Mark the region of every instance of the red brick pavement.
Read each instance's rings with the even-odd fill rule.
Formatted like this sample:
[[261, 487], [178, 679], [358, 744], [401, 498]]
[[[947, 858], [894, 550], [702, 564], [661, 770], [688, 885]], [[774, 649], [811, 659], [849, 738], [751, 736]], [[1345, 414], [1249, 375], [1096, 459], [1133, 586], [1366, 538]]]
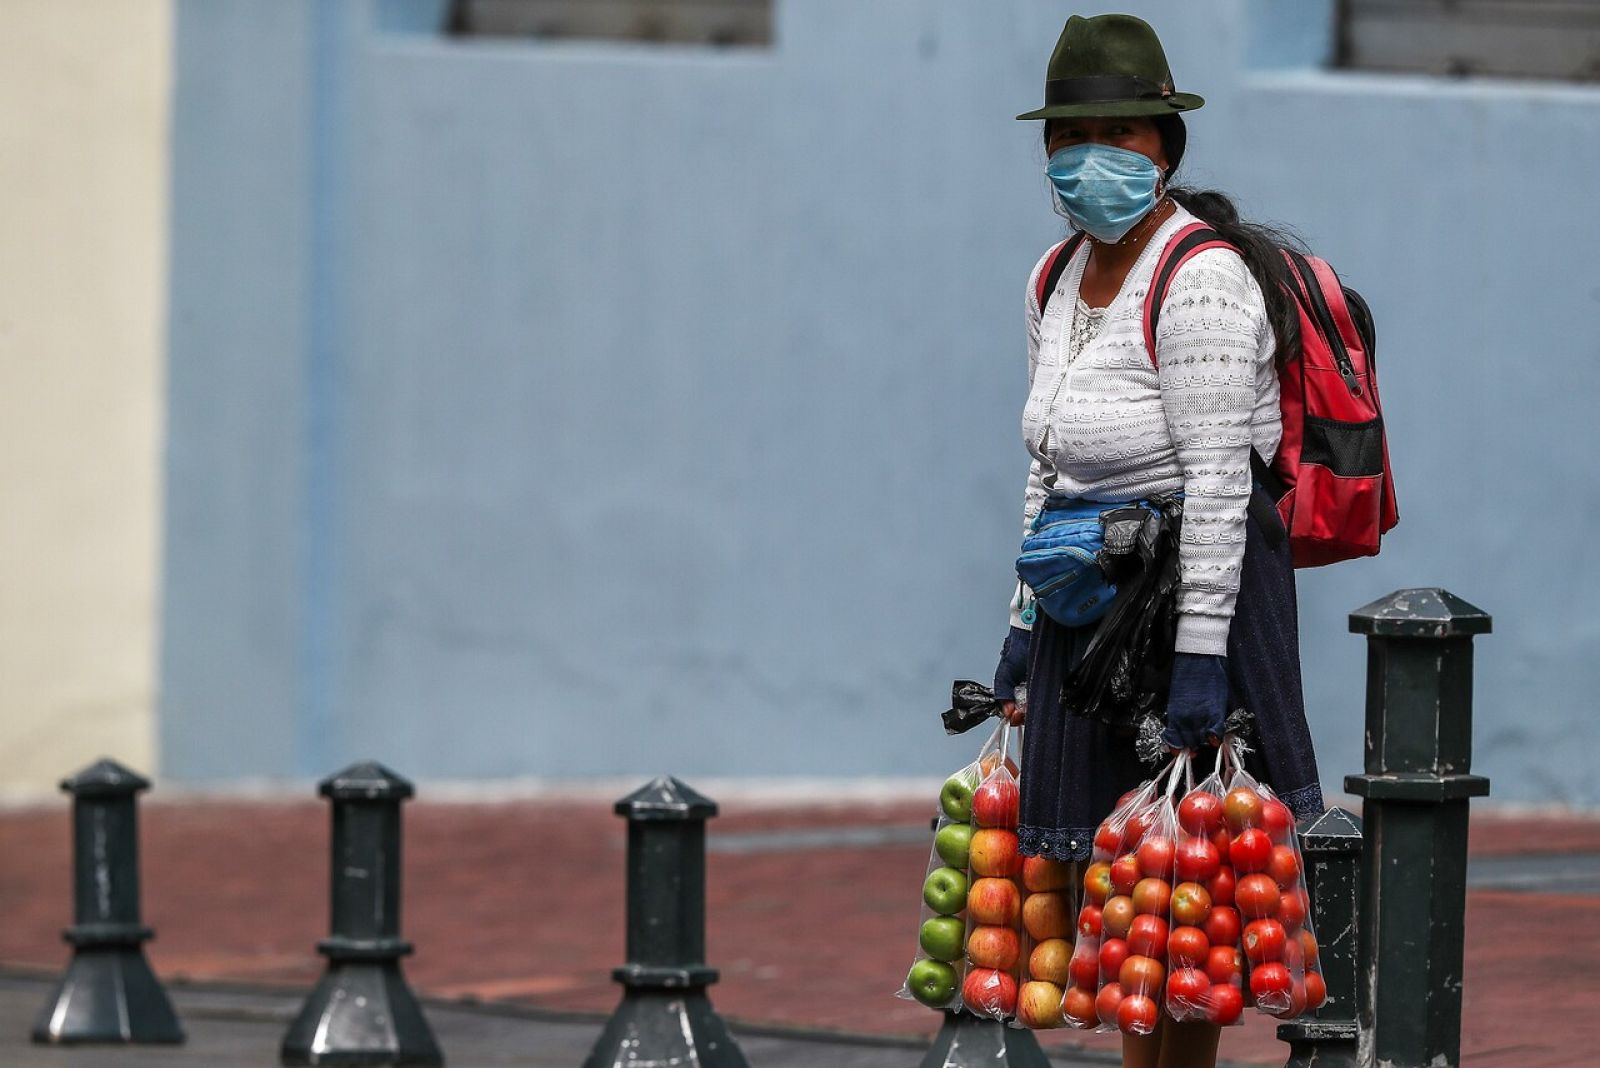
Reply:
[[[418, 989], [437, 995], [509, 1000], [562, 1009], [608, 1011], [617, 1001], [609, 970], [623, 959], [623, 823], [599, 803], [430, 804], [424, 800], [407, 806], [404, 928], [419, 950], [405, 967]], [[708, 958], [723, 974], [712, 995], [721, 1012], [737, 1019], [861, 1033], [931, 1035], [936, 1015], [892, 996], [912, 956], [926, 844], [710, 855]], [[145, 916], [159, 933], [149, 955], [163, 976], [304, 985], [321, 971], [313, 949], [327, 922], [327, 812], [320, 804], [188, 802], [147, 804], [142, 811]], [[1600, 947], [1600, 898], [1479, 891], [1469, 894], [1464, 1041], [1468, 1068], [1589, 1063], [1600, 1043], [1600, 969], [1552, 966], [1552, 947]], [[69, 847], [65, 806], [0, 812], [0, 964], [59, 967], [66, 957], [58, 932], [69, 919]], [[816, 827], [925, 826], [927, 805], [775, 808], [729, 802], [711, 828], [714, 836]], [[1475, 810], [1471, 846], [1483, 855], [1600, 851], [1600, 819], [1497, 817], [1484, 805]], [[1272, 1022], [1260, 1017], [1224, 1038], [1224, 1059], [1281, 1064], [1285, 1048], [1273, 1038]], [[1045, 1043], [1109, 1046], [1103, 1037], [1055, 1032]]]

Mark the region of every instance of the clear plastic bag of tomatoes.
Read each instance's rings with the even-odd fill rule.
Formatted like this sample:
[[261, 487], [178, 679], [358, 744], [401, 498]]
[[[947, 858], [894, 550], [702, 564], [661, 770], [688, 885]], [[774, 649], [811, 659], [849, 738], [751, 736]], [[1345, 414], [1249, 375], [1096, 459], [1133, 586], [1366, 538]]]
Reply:
[[1223, 805], [1225, 825], [1230, 837], [1228, 857], [1235, 874], [1234, 896], [1242, 927], [1240, 939], [1247, 971], [1246, 985], [1257, 1010], [1287, 1020], [1320, 1006], [1326, 999], [1326, 986], [1320, 971], [1318, 947], [1310, 919], [1310, 904], [1303, 877], [1304, 870], [1294, 819], [1288, 807], [1244, 768], [1242, 740], [1230, 737], [1224, 744], [1229, 774]]
[[960, 1007], [960, 986], [965, 967], [965, 911], [968, 899], [970, 846], [976, 829], [972, 825], [972, 806], [975, 792], [986, 774], [1004, 765], [1002, 739], [1005, 728], [997, 726], [980, 749], [976, 759], [950, 776], [942, 785], [937, 802], [933, 844], [922, 890], [923, 901], [917, 954], [898, 996], [933, 1008], [952, 1009]]
[[971, 808], [973, 830], [969, 850], [970, 883], [966, 913], [966, 971], [961, 990], [961, 1000], [968, 1013], [1000, 1020], [1010, 1019], [1016, 1014], [1026, 942], [1023, 924], [1023, 863], [1017, 835], [1020, 795], [1015, 763], [1009, 759], [1012, 737], [1010, 725], [1000, 727], [999, 759], [985, 774], [973, 794]]
[[1243, 959], [1239, 946], [1241, 927], [1234, 897], [1235, 876], [1227, 855], [1231, 840], [1225, 821], [1223, 778], [1227, 750], [1219, 748], [1213, 773], [1197, 785], [1188, 785], [1176, 809], [1178, 834], [1174, 863], [1175, 885], [1167, 956], [1169, 969], [1164, 1007], [1168, 1016], [1178, 1021], [1202, 1021], [1225, 1027], [1243, 1022]]
[[1151, 1034], [1159, 1017], [1165, 975], [1177, 827], [1173, 795], [1180, 789], [1187, 775], [1188, 757], [1181, 753], [1160, 774], [1122, 799], [1096, 832], [1093, 857], [1084, 874], [1084, 898], [1073, 955], [1069, 963], [1070, 986], [1063, 999], [1063, 1015], [1069, 1024], [1079, 1028], [1135, 1034]]

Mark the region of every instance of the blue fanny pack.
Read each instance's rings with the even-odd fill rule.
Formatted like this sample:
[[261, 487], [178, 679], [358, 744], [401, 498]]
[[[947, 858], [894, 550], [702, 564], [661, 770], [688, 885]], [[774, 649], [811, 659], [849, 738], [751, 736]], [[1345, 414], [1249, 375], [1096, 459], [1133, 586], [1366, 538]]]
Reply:
[[1100, 513], [1119, 505], [1082, 499], [1048, 498], [1024, 540], [1015, 566], [1019, 577], [1033, 596], [1022, 604], [1021, 621], [1031, 626], [1040, 610], [1062, 625], [1076, 627], [1097, 621], [1107, 610], [1116, 592], [1101, 567], [1097, 556], [1105, 541]]

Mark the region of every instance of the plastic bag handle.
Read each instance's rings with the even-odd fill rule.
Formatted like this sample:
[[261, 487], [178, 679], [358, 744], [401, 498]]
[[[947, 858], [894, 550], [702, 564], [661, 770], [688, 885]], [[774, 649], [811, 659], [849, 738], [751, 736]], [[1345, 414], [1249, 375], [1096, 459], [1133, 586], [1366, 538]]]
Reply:
[[1168, 781], [1164, 797], [1170, 803], [1173, 799], [1180, 781], [1188, 777], [1188, 771], [1190, 763], [1190, 756], [1188, 750], [1179, 750], [1168, 769], [1167, 776]]

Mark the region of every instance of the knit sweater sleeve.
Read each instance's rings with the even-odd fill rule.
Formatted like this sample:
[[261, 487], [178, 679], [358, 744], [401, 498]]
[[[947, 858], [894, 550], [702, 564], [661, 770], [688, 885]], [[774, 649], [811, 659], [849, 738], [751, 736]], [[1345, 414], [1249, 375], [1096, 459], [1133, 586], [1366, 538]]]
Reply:
[[[1031, 394], [1039, 358], [1042, 311], [1037, 295], [1039, 279], [1051, 254], [1047, 251], [1035, 265], [1029, 276], [1025, 297], [1025, 321], [1027, 344], [1028, 387]], [[1024, 491], [1023, 520], [1024, 536], [1048, 496], [1043, 481], [1043, 467], [1039, 459], [1031, 459]], [[1019, 579], [1014, 587], [1010, 607], [1011, 626], [1023, 629], [1032, 628], [1021, 620], [1021, 608], [1030, 592]]]
[[1231, 249], [1210, 249], [1195, 256], [1174, 275], [1162, 306], [1155, 346], [1164, 416], [1183, 476], [1185, 503], [1179, 548], [1180, 578], [1176, 648], [1180, 652], [1225, 655], [1245, 548], [1247, 505], [1252, 488], [1251, 433], [1260, 359], [1271, 359], [1271, 345], [1262, 343], [1269, 332], [1261, 291], [1240, 256]]

